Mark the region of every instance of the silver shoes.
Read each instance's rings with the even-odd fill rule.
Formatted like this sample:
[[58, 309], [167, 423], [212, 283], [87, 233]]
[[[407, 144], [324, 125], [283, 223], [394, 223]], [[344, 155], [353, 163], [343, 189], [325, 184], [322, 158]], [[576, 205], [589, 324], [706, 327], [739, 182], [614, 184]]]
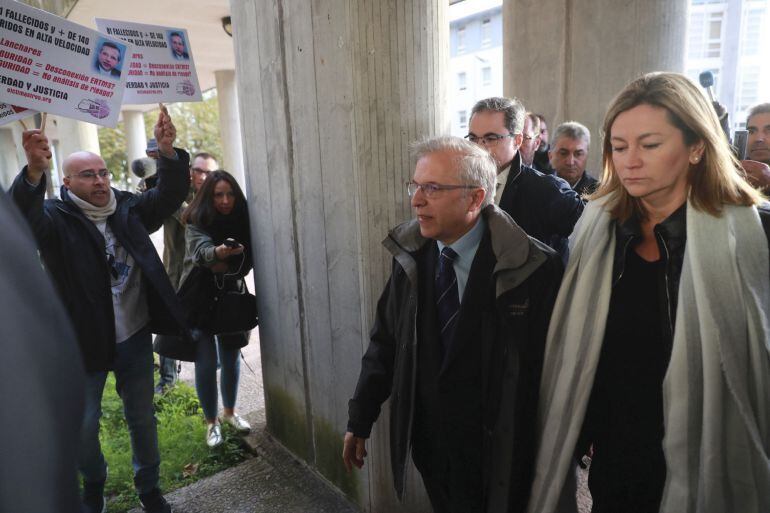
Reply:
[[220, 421], [230, 424], [234, 429], [240, 433], [249, 433], [251, 429], [250, 425], [247, 421], [237, 414], [230, 416], [222, 416]]
[[221, 426], [217, 423], [209, 424], [207, 429], [206, 442], [209, 447], [212, 448], [219, 446], [223, 441], [223, 437], [221, 431]]

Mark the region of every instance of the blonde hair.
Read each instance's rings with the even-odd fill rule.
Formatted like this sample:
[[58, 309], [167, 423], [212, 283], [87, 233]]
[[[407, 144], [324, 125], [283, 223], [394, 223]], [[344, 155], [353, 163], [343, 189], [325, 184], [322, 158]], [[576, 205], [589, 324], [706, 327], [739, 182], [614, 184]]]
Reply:
[[600, 187], [589, 199], [595, 199], [615, 193], [614, 197], [608, 204], [612, 218], [624, 221], [633, 216], [644, 220], [647, 214], [640, 200], [631, 196], [622, 185], [612, 161], [611, 128], [618, 115], [640, 105], [647, 105], [665, 109], [670, 123], [682, 132], [684, 143], [688, 146], [703, 142], [704, 150], [698, 164], [691, 164], [688, 172], [689, 198], [694, 208], [719, 217], [724, 204], [746, 206], [757, 204], [764, 200], [763, 196], [749, 185], [744, 178], [745, 174], [739, 162], [733, 154], [713, 108], [695, 84], [681, 74], [665, 72], [647, 73], [630, 83], [611, 102], [603, 123], [603, 172]]

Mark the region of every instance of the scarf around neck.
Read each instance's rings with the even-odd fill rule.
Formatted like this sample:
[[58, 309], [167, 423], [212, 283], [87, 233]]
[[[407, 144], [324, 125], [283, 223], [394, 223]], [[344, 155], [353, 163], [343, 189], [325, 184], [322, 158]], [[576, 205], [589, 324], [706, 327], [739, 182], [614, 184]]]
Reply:
[[[765, 513], [770, 511], [770, 330], [770, 291], [768, 245], [756, 207], [725, 206], [719, 218], [697, 210], [687, 201], [687, 239], [679, 290], [672, 354], [663, 384], [664, 434], [663, 446], [667, 472], [660, 513]], [[574, 498], [566, 497], [570, 488], [564, 482], [574, 477], [573, 451], [582, 427], [602, 347], [610, 299], [615, 240], [614, 222], [605, 208], [612, 196], [589, 202], [570, 240], [570, 257], [549, 327], [540, 392], [538, 427], [541, 436], [528, 512], [574, 511]]]
[[106, 221], [107, 218], [115, 212], [116, 208], [116, 200], [114, 192], [112, 188], [109, 188], [109, 201], [105, 206], [101, 207], [96, 206], [80, 198], [70, 190], [67, 191], [69, 197], [81, 210], [87, 218], [96, 224]]

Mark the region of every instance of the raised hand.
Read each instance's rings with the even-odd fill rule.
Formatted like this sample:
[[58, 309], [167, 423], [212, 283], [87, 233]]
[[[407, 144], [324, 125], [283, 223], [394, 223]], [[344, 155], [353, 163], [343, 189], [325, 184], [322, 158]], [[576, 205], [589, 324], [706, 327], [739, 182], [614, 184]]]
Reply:
[[50, 160], [52, 156], [47, 136], [39, 129], [33, 129], [31, 130], [25, 130], [22, 135], [22, 143], [27, 159], [27, 179], [30, 183], [39, 184], [41, 177], [50, 166]]
[[173, 156], [174, 154], [173, 144], [176, 138], [176, 129], [171, 119], [165, 106], [161, 105], [161, 108], [157, 123], [154, 128], [154, 134], [158, 144], [159, 152], [165, 156]]

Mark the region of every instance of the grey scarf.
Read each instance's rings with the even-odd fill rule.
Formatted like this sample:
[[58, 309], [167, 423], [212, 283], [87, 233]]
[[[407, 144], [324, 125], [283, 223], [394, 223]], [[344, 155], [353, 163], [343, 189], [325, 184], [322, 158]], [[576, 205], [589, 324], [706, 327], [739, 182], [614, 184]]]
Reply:
[[[726, 206], [720, 218], [696, 210], [687, 203], [687, 241], [681, 278], [672, 355], [663, 385], [665, 434], [663, 444], [668, 472], [660, 513], [766, 513], [770, 511], [770, 324], [770, 286], [767, 242], [756, 208]], [[541, 386], [538, 419], [541, 436], [534, 484], [528, 509], [529, 513], [554, 513], [573, 469], [573, 452], [584, 418], [602, 345], [611, 292], [611, 277], [615, 243], [613, 223], [604, 207], [610, 197], [589, 203], [570, 240], [570, 259], [556, 303], [549, 330]]]

